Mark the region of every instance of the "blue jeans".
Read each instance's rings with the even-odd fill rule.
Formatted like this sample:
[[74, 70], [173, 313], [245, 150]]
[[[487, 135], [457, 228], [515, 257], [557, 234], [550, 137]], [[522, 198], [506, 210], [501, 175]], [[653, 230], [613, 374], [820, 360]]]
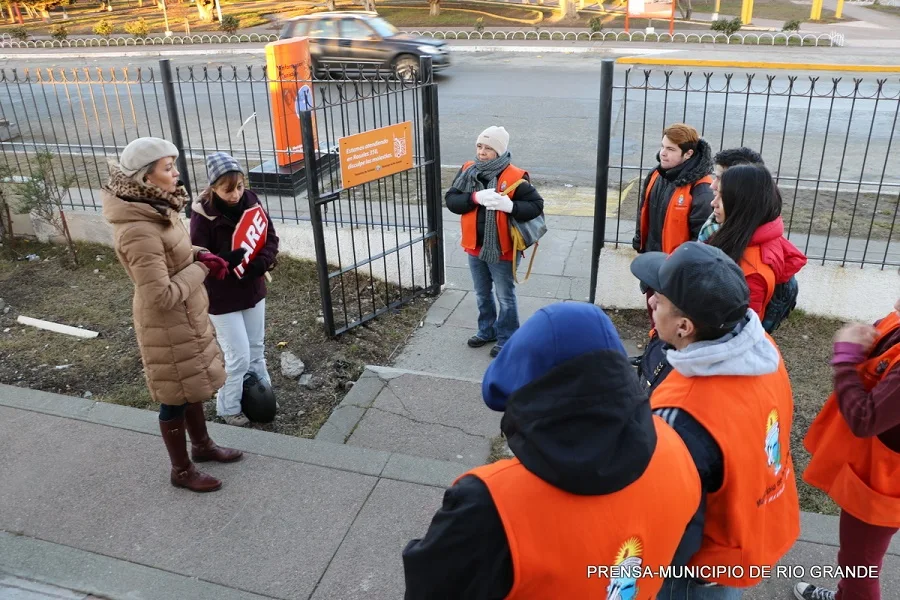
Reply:
[[[495, 264], [489, 264], [475, 256], [468, 255], [470, 269], [473, 280], [479, 314], [478, 319], [478, 337], [487, 340], [497, 339], [497, 345], [502, 347], [519, 327], [515, 282], [510, 261], [501, 261]], [[499, 304], [499, 317], [494, 299], [494, 290]]]
[[742, 595], [744, 590], [740, 588], [728, 587], [715, 585], [710, 586], [692, 578], [670, 578], [665, 580], [664, 584], [657, 596], [657, 600], [738, 600]]

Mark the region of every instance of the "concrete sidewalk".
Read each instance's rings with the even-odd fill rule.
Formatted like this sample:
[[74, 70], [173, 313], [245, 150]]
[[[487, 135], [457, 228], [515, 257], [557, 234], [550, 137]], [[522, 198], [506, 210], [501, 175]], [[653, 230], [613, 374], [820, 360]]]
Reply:
[[221, 491], [203, 496], [169, 486], [166, 452], [158, 433], [156, 413], [0, 385], [0, 535], [0, 570], [15, 576], [114, 599], [182, 598], [227, 600], [267, 597], [297, 599], [400, 598], [404, 587], [400, 552], [408, 540], [423, 534], [447, 484], [466, 468], [461, 465], [210, 424], [211, 435], [219, 443], [247, 451], [244, 461], [230, 465], [208, 464], [202, 468], [225, 481]]
[[[423, 534], [441, 501], [444, 487], [467, 467], [451, 463], [212, 424], [211, 433], [218, 443], [244, 449], [246, 459], [236, 464], [203, 466], [226, 482], [221, 491], [204, 496], [171, 487], [167, 481], [167, 461], [153, 412], [0, 385], [0, 590], [0, 598], [16, 598], [24, 584], [57, 586], [20, 598], [85, 598], [86, 593], [114, 600], [148, 600], [182, 598], [195, 600], [306, 599], [400, 599], [404, 594], [401, 551], [408, 540]], [[804, 513], [802, 537], [782, 563], [798, 573], [836, 564], [837, 519]], [[749, 600], [790, 599], [792, 578], [775, 576], [743, 596]], [[900, 585], [900, 543], [892, 544], [882, 577], [886, 598], [894, 598]]]

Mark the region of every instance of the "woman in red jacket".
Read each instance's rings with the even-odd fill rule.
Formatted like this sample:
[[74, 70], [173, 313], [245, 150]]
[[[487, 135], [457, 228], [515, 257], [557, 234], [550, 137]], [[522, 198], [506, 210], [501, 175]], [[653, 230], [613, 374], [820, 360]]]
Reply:
[[900, 467], [900, 299], [892, 312], [873, 326], [862, 324], [850, 324], [837, 333], [833, 349], [834, 391], [809, 429], [803, 444], [813, 456], [802, 477], [806, 482], [826, 492], [841, 508], [839, 533], [840, 543], [837, 559], [845, 574], [838, 584], [836, 592], [804, 582], [797, 583], [794, 592], [798, 600], [879, 600], [881, 596], [878, 576], [889, 545], [900, 524], [900, 482], [895, 475]]
[[719, 184], [719, 194], [711, 201], [716, 222], [722, 226], [710, 237], [708, 244], [719, 248], [739, 264], [744, 272], [750, 292], [750, 306], [762, 321], [767, 306], [775, 291], [775, 286], [786, 282], [799, 271], [807, 262], [805, 255], [784, 237], [784, 225], [781, 216], [782, 203], [781, 196], [769, 171], [763, 165], [738, 165], [728, 169], [722, 174]]

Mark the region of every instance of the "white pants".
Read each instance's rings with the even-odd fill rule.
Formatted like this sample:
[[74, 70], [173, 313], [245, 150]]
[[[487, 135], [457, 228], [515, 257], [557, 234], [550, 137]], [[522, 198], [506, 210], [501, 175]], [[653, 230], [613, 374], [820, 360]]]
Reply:
[[226, 372], [226, 379], [222, 388], [218, 390], [216, 403], [218, 416], [235, 415], [241, 413], [241, 403], [244, 375], [249, 371], [254, 373], [262, 380], [271, 386], [271, 381], [266, 368], [264, 352], [265, 320], [265, 298], [252, 308], [219, 315], [209, 315], [215, 329], [218, 342], [223, 353]]

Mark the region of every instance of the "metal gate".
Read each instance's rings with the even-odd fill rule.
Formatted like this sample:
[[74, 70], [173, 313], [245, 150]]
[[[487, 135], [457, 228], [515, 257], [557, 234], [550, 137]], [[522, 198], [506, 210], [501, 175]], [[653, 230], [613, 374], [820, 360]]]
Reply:
[[631, 245], [642, 183], [653, 167], [664, 127], [676, 121], [694, 125], [715, 151], [746, 146], [760, 152], [782, 193], [785, 234], [812, 261], [895, 269], [900, 263], [900, 180], [891, 160], [900, 142], [900, 88], [894, 80], [878, 77], [823, 77], [779, 72], [772, 74], [721, 72], [697, 72], [660, 69], [623, 69], [616, 75], [613, 60], [605, 60], [601, 69], [595, 214], [590, 300], [594, 300], [599, 254], [605, 243]]
[[[206, 178], [204, 156], [221, 149], [246, 165], [251, 186], [259, 195], [273, 220], [298, 225], [296, 242], [303, 254], [316, 259], [320, 285], [323, 323], [328, 335], [337, 335], [425, 294], [439, 291], [444, 281], [439, 160], [438, 101], [430, 57], [425, 57], [414, 80], [401, 80], [392, 72], [358, 73], [339, 72], [303, 81], [296, 66], [270, 77], [264, 65], [252, 64], [211, 67], [172, 66], [166, 58], [156, 67], [0, 69], [0, 167], [8, 167], [17, 178], [31, 176], [31, 161], [42, 151], [53, 154], [54, 170], [72, 176], [74, 184], [63, 204], [77, 210], [98, 212], [108, 159], [117, 157], [130, 140], [144, 136], [168, 137], [179, 149], [179, 170], [189, 190], [197, 193]], [[336, 155], [340, 138], [405, 121], [411, 123], [413, 169], [344, 190]], [[312, 90], [298, 110], [311, 160], [278, 166], [272, 86]]]
[[[422, 58], [418, 81], [404, 81], [389, 73], [324, 86], [313, 109], [300, 112], [303, 148], [316, 148], [305, 163], [306, 188], [315, 247], [324, 325], [329, 335], [337, 335], [399, 307], [424, 293], [438, 293], [444, 282], [440, 172], [437, 85], [434, 80], [431, 57]], [[413, 169], [351, 187], [343, 187], [337, 153], [338, 140], [342, 137], [405, 122], [411, 122]]]

